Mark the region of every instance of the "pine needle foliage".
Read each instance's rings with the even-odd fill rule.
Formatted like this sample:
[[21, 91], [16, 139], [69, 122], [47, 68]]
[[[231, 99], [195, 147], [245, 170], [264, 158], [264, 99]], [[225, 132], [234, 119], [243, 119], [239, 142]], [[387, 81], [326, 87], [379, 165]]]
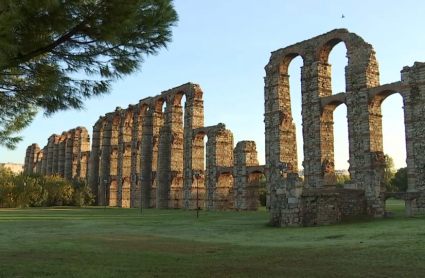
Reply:
[[45, 115], [49, 116], [58, 111], [70, 109], [82, 109], [85, 100], [103, 95], [110, 91], [112, 82], [139, 71], [145, 57], [149, 55], [155, 55], [171, 41], [172, 27], [176, 25], [178, 17], [171, 0], [0, 0], [0, 144], [12, 150], [21, 139], [11, 135], [20, 131], [30, 123], [39, 109], [43, 109]]

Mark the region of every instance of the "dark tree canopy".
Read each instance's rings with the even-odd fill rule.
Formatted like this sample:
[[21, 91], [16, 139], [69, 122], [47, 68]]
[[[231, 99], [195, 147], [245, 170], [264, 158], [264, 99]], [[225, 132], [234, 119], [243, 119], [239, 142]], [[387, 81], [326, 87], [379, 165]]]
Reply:
[[61, 110], [83, 108], [83, 101], [109, 92], [111, 82], [140, 70], [144, 56], [156, 54], [171, 41], [172, 29], [178, 18], [171, 0], [0, 0], [0, 144], [12, 149], [21, 138], [10, 136], [29, 124], [40, 107], [47, 116]]
[[407, 167], [402, 168], [398, 169], [394, 176], [393, 180], [392, 178], [392, 183], [397, 190], [396, 191], [400, 192], [404, 192], [407, 190], [408, 186], [408, 171]]

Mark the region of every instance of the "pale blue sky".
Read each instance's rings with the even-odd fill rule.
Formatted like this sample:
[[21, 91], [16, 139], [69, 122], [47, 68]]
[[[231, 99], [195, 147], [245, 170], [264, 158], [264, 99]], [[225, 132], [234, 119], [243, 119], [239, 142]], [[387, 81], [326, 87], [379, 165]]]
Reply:
[[[180, 19], [177, 27], [173, 28], [173, 41], [158, 56], [148, 57], [142, 67], [142, 71], [115, 83], [111, 94], [86, 102], [86, 110], [61, 112], [47, 119], [40, 113], [31, 125], [20, 134], [25, 138], [13, 152], [0, 147], [0, 162], [24, 163], [26, 146], [37, 142], [41, 148], [46, 144], [49, 136], [79, 126], [85, 126], [91, 133], [93, 125], [99, 116], [112, 111], [118, 106], [125, 108], [143, 98], [156, 95], [166, 90], [188, 82], [199, 83], [204, 92], [205, 125], [213, 125], [223, 121], [234, 134], [235, 142], [243, 140], [256, 140], [260, 163], [264, 163], [264, 85], [265, 67], [270, 57], [270, 52], [313, 37], [337, 28], [345, 28], [356, 33], [374, 46], [380, 66], [381, 84], [400, 81], [400, 70], [407, 65], [411, 66], [416, 61], [425, 61], [425, 38], [423, 28], [425, 21], [423, 14], [425, 2], [418, 0], [395, 1], [391, 0], [349, 1], [339, 0], [299, 0], [295, 1], [273, 0], [256, 1], [252, 0], [179, 0], [174, 3]], [[397, 168], [405, 166], [405, 152], [402, 99], [398, 94], [390, 97], [383, 103], [384, 151], [394, 158]], [[348, 139], [345, 106], [339, 106], [335, 112], [335, 165], [337, 169], [348, 169]], [[298, 57], [290, 64], [292, 106], [294, 120], [297, 126], [299, 164], [302, 160], [300, 70], [302, 59]], [[343, 92], [345, 87], [344, 68], [347, 63], [345, 44], [339, 43], [331, 53], [333, 93]]]

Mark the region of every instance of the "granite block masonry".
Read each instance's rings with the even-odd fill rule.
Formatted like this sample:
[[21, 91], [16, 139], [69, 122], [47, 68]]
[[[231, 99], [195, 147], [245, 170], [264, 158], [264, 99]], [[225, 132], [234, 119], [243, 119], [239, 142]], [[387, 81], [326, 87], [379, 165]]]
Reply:
[[[90, 151], [90, 140], [86, 128], [80, 127], [58, 135], [54, 134], [49, 137], [47, 146], [41, 150], [36, 143], [28, 147], [25, 162], [25, 171], [47, 174], [58, 174], [68, 179], [83, 178], [87, 180], [97, 198], [97, 204], [127, 208], [134, 207], [165, 209], [258, 210], [258, 180], [264, 171], [264, 166], [258, 166], [255, 172], [246, 172], [250, 165], [258, 165], [255, 142], [245, 141], [238, 143], [235, 152], [232, 132], [222, 123], [211, 126], [204, 126], [203, 92], [198, 84], [187, 83], [152, 97], [145, 98], [125, 109], [118, 107], [112, 112], [100, 117], [93, 127], [92, 147]], [[237, 196], [238, 208], [233, 201], [235, 192], [243, 192]], [[244, 150], [238, 151], [240, 145], [249, 145], [248, 152]], [[224, 167], [229, 170], [223, 172]]]
[[[272, 52], [271, 58], [265, 69], [265, 115], [266, 165], [265, 169], [269, 194], [268, 201], [270, 209], [270, 224], [277, 226], [298, 226], [327, 224], [342, 220], [345, 216], [350, 217], [354, 214], [345, 214], [338, 209], [342, 207], [340, 199], [345, 198], [349, 204], [355, 200], [359, 204], [364, 204], [364, 209], [356, 208], [356, 215], [363, 214], [375, 217], [383, 217], [385, 213], [385, 186], [383, 182], [383, 173], [385, 165], [383, 146], [381, 104], [390, 95], [400, 93], [403, 98], [404, 104], [409, 192], [425, 192], [425, 114], [423, 109], [425, 101], [425, 64], [416, 62], [412, 67], [405, 67], [401, 72], [401, 80], [390, 84], [381, 85], [379, 79], [379, 67], [373, 47], [359, 36], [344, 29], [337, 29], [330, 32]], [[333, 111], [342, 104], [347, 106], [349, 138], [349, 170], [351, 181], [345, 185], [345, 192], [325, 192], [335, 187]], [[292, 118], [288, 69], [291, 61], [299, 55], [303, 60], [301, 71], [302, 122], [304, 145], [304, 185], [301, 186], [298, 176], [295, 130]], [[348, 64], [345, 69], [346, 92], [333, 94], [331, 84], [331, 66], [328, 62], [328, 57], [334, 46], [340, 42], [344, 43], [347, 49]], [[277, 165], [287, 163], [287, 173], [283, 173]], [[314, 196], [314, 210], [311, 200]], [[354, 194], [361, 189], [362, 194]], [[303, 191], [311, 193], [303, 195]]]
[[[381, 85], [379, 78], [379, 66], [373, 47], [359, 36], [344, 29], [337, 29], [273, 52], [265, 68], [264, 107], [266, 165], [259, 165], [255, 141], [241, 141], [234, 146], [233, 133], [222, 123], [204, 127], [204, 111], [203, 92], [199, 84], [187, 83], [154, 96], [145, 98], [125, 109], [119, 108], [103, 116], [94, 124], [91, 150], [87, 130], [81, 127], [49, 137], [47, 145], [41, 150], [36, 143], [28, 147], [25, 159], [25, 171], [47, 174], [59, 174], [68, 179], [79, 177], [87, 180], [96, 196], [98, 205], [168, 209], [248, 210], [258, 210], [259, 179], [265, 174], [267, 182], [267, 206], [270, 211], [269, 224], [275, 226], [300, 226], [323, 225], [362, 215], [379, 218], [385, 216], [385, 199], [389, 197], [383, 182], [385, 159], [383, 145], [381, 105], [389, 95], [398, 93], [403, 97], [408, 176], [408, 192], [400, 195], [406, 202], [406, 215], [425, 209], [425, 63], [415, 62], [413, 66], [401, 69], [401, 81]], [[349, 168], [350, 180], [341, 188], [336, 189], [333, 114], [339, 105], [346, 105], [349, 136]], [[303, 60], [301, 72], [302, 120], [304, 181], [298, 175], [297, 138], [292, 116], [288, 68], [292, 60], [299, 55]], [[331, 66], [327, 58], [337, 43], [344, 43], [347, 49], [348, 64], [345, 69], [346, 92], [333, 94], [331, 83]]]

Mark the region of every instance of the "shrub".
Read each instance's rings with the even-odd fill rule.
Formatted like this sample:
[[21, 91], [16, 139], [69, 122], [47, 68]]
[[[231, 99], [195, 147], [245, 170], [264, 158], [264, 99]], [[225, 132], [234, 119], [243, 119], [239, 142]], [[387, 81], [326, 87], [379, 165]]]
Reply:
[[58, 175], [44, 175], [33, 173], [29, 174], [27, 173], [15, 174], [5, 171], [0, 171], [0, 207], [14, 208], [27, 207], [57, 206], [84, 205], [89, 205], [93, 203], [94, 197], [87, 183], [84, 179], [78, 179], [70, 181], [64, 179]]

